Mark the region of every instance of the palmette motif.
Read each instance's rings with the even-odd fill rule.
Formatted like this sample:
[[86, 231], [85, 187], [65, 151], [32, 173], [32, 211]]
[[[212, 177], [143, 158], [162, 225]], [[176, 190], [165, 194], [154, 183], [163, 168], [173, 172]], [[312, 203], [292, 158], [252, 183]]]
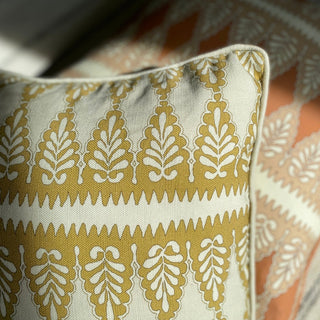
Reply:
[[[66, 238], [62, 227], [55, 235], [53, 228], [48, 229], [46, 233], [41, 227], [38, 232], [33, 233], [31, 225], [29, 225], [24, 240], [23, 250], [24, 248], [23, 260], [25, 267], [25, 276], [29, 281], [29, 287], [34, 294], [33, 298], [35, 303], [39, 309], [39, 314], [47, 319], [57, 319], [66, 317], [71, 298], [71, 294], [74, 289], [73, 283], [76, 273], [73, 267], [76, 259], [71, 242], [67, 247], [62, 240]], [[60, 239], [59, 244], [53, 239]], [[48, 238], [53, 240], [48, 242]], [[34, 246], [35, 242], [39, 246]], [[20, 235], [20, 241], [23, 239]]]
[[[190, 303], [189, 290], [193, 290], [202, 314], [210, 313], [210, 318], [226, 320], [231, 312], [226, 305], [232, 285], [228, 283], [232, 266], [232, 277], [239, 279], [238, 292], [243, 305], [240, 309], [243, 319], [249, 319], [250, 312], [249, 267], [249, 170], [257, 132], [263, 74], [263, 66], [255, 67], [262, 57], [250, 51], [244, 60], [240, 52], [231, 53], [238, 68], [244, 72], [246, 81], [256, 89], [240, 136], [233, 105], [226, 99], [223, 89], [229, 80], [226, 70], [231, 57], [222, 54], [215, 57], [203, 57], [184, 66], [162, 69], [123, 80], [92, 83], [77, 83], [23, 84], [19, 106], [8, 115], [1, 126], [0, 153], [1, 226], [0, 241], [0, 313], [5, 320], [20, 314], [19, 290], [26, 295], [21, 283], [26, 279], [29, 294], [37, 314], [44, 319], [75, 319], [74, 310], [80, 306], [89, 310], [95, 318], [107, 320], [124, 319], [134, 311], [134, 303], [142, 303], [151, 317], [163, 320], [174, 319], [185, 313]], [[189, 76], [202, 92], [201, 112], [194, 119], [194, 132], [185, 124], [186, 118], [174, 95], [184, 86]], [[132, 109], [143, 100], [139, 91], [148, 90], [152, 97], [145, 107], [146, 121], [140, 124], [140, 136], [132, 128]], [[54, 110], [48, 110], [49, 123], [33, 122], [35, 113], [49, 95], [56, 97], [57, 104]], [[90, 118], [81, 111], [81, 106], [87, 106], [96, 98], [100, 101]], [[79, 295], [84, 302], [79, 305]], [[10, 82], [3, 88], [16, 83]]]
[[[133, 87], [139, 83], [139, 78], [126, 82], [122, 81], [113, 83], [110, 88], [114, 111], [108, 111], [104, 118], [100, 120], [88, 143], [78, 141], [77, 136], [77, 114], [73, 111], [76, 102], [96, 91], [102, 85], [96, 84], [68, 85], [66, 92], [66, 109], [58, 114], [41, 136], [42, 141], [38, 143], [37, 152], [31, 156], [28, 138], [29, 129], [27, 124], [28, 106], [38, 96], [51, 89], [54, 85], [35, 85], [35, 89], [27, 85], [23, 97], [23, 102], [1, 129], [3, 133], [0, 144], [0, 182], [2, 203], [8, 194], [11, 203], [17, 192], [14, 187], [25, 185], [19, 193], [20, 204], [27, 197], [31, 205], [37, 194], [40, 207], [47, 195], [51, 208], [58, 198], [62, 206], [69, 196], [72, 204], [79, 194], [84, 203], [89, 193], [94, 204], [100, 193], [104, 204], [108, 203], [110, 196], [116, 204], [121, 193], [126, 203], [132, 193], [137, 204], [143, 191], [149, 202], [154, 191], [160, 202], [166, 192], [170, 202], [176, 191], [180, 199], [187, 192], [190, 200], [197, 190], [201, 197], [206, 190], [210, 199], [215, 191], [219, 194], [225, 189], [227, 195], [248, 184], [247, 174], [254, 142], [260, 94], [257, 97], [256, 112], [252, 114], [252, 121], [249, 125], [244, 147], [239, 141], [227, 104], [220, 93], [215, 93], [207, 105], [207, 113], [203, 114], [198, 136], [196, 138], [194, 152], [186, 147], [189, 137], [184, 136], [183, 129], [167, 96], [178, 86], [183, 74], [180, 69], [159, 71], [149, 77], [159, 99], [159, 105], [150, 119], [140, 143], [140, 151], [133, 152], [130, 139], [130, 133], [126, 127], [126, 116], [118, 103], [129, 94]], [[189, 65], [204, 86], [213, 92], [218, 92], [220, 87], [225, 84], [223, 68], [226, 64], [224, 55], [216, 59], [205, 58], [201, 61], [197, 60]], [[254, 77], [263, 68], [254, 66], [257, 58], [262, 59], [259, 54], [249, 53], [248, 57], [239, 55], [239, 59]], [[194, 170], [192, 183], [187, 180], [190, 160]], [[80, 143], [85, 143], [87, 150], [83, 153], [79, 153]], [[233, 184], [225, 183], [226, 179], [230, 180], [231, 175], [237, 178]], [[260, 93], [260, 83], [254, 78]], [[168, 188], [165, 183], [172, 180]], [[62, 187], [72, 185], [70, 189]], [[215, 178], [215, 184], [210, 183]]]
[[[120, 236], [115, 226], [111, 231], [104, 228], [99, 232], [93, 227], [88, 234], [83, 224], [77, 233], [74, 224], [67, 235], [62, 225], [55, 233], [51, 226], [45, 231], [41, 225], [34, 232], [31, 222], [24, 231], [22, 223], [15, 229], [11, 221], [6, 228], [1, 222], [0, 226], [2, 234], [0, 246], [0, 295], [0, 311], [4, 319], [9, 319], [19, 305], [14, 307], [20, 287], [20, 281], [22, 276], [28, 280], [34, 303], [37, 307], [40, 315], [46, 319], [54, 320], [68, 317], [75, 292], [74, 281], [80, 278], [84, 283], [82, 294], [88, 297], [93, 306], [94, 314], [103, 319], [122, 319], [130, 310], [130, 302], [137, 297], [132, 296], [133, 277], [138, 276], [141, 282], [141, 293], [159, 319], [173, 319], [179, 311], [182, 302], [187, 273], [192, 273], [199, 287], [199, 292], [210, 309], [214, 309], [217, 319], [224, 319], [222, 304], [224, 300], [225, 281], [228, 276], [232, 243], [242, 236], [249, 219], [249, 210], [236, 214], [234, 211], [229, 219], [226, 214], [222, 222], [218, 216], [213, 222], [209, 217], [203, 226], [200, 221], [195, 225], [191, 220], [187, 225], [182, 221], [176, 228], [172, 223], [166, 231], [160, 226], [154, 235], [149, 228], [143, 235], [139, 225], [132, 235], [127, 227]], [[248, 251], [248, 241], [241, 247]], [[241, 254], [236, 253], [236, 259], [242, 259]], [[243, 269], [239, 264], [239, 273]], [[11, 235], [6, 233], [14, 230]], [[249, 234], [246, 229], [245, 236]], [[91, 308], [89, 304], [85, 308]]]
[[14, 305], [18, 302], [17, 296], [20, 290], [20, 282], [22, 277], [22, 273], [20, 267], [21, 259], [20, 255], [19, 246], [17, 239], [14, 235], [14, 229], [12, 225], [8, 226], [4, 232], [3, 224], [0, 229], [1, 233], [7, 235], [2, 239], [0, 246], [0, 281], [1, 279], [0, 288], [0, 314], [3, 319], [10, 319], [10, 315], [14, 313]]

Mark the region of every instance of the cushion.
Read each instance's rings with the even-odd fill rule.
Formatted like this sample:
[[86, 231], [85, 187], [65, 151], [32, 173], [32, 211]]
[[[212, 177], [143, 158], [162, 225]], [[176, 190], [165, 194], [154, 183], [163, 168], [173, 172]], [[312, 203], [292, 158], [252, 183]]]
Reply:
[[[154, 65], [159, 65], [180, 61], [189, 57], [227, 44], [240, 43], [258, 44], [268, 52], [270, 58], [271, 74], [270, 90], [256, 177], [257, 200], [256, 245], [257, 281], [257, 318], [261, 320], [317, 319], [320, 311], [320, 268], [316, 269], [312, 266], [319, 266], [320, 236], [320, 143], [320, 83], [319, 79], [320, 47], [320, 8], [319, 1], [258, 0], [232, 1], [208, 0], [187, 2], [182, 0], [159, 1], [143, 13], [140, 21], [134, 23], [110, 42], [106, 43], [73, 66], [64, 71], [63, 76], [73, 75], [94, 76], [124, 72]], [[137, 58], [143, 53], [145, 59]]]
[[268, 59], [264, 51], [256, 47], [237, 45], [200, 56], [179, 64], [136, 74], [106, 79], [51, 80], [31, 78], [2, 71], [0, 79], [1, 122], [0, 135], [0, 310], [2, 319], [123, 319], [126, 315], [131, 319], [252, 319], [254, 271], [253, 249], [249, 225], [255, 211], [252, 178], [265, 106], [268, 82]]

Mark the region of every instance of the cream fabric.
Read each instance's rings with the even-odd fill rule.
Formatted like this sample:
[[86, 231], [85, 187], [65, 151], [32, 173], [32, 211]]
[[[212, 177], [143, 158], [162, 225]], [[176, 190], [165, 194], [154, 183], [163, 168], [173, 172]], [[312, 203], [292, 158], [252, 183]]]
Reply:
[[52, 80], [34, 79], [3, 72], [0, 78], [0, 98], [2, 102], [0, 120], [0, 268], [7, 268], [1, 276], [0, 289], [4, 297], [0, 302], [0, 311], [3, 318], [22, 319], [193, 319], [253, 319], [250, 308], [254, 308], [254, 248], [249, 240], [250, 225], [254, 211], [252, 177], [266, 101], [268, 78], [268, 59], [264, 51], [256, 47], [238, 45], [200, 56], [180, 64], [137, 74], [107, 79]]

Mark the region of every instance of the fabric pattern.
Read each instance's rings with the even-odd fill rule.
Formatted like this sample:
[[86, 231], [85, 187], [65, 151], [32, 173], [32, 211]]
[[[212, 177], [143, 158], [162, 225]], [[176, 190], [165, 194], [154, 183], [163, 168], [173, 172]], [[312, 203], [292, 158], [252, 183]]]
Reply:
[[320, 69], [320, 5], [315, 2], [284, 0], [257, 0], [225, 1], [219, 0], [193, 1], [187, 2], [177, 0], [150, 6], [142, 19], [116, 38], [62, 74], [63, 76], [86, 75], [95, 76], [108, 73], [119, 73], [155, 65], [162, 65], [178, 61], [199, 53], [215, 49], [226, 44], [239, 43], [257, 44], [265, 48], [270, 57], [271, 71], [270, 91], [260, 153], [256, 178], [258, 211], [256, 225], [257, 296], [258, 301], [257, 318], [261, 320], [317, 319], [320, 309], [320, 295], [315, 283], [307, 279], [315, 279], [320, 276], [320, 271], [310, 266], [317, 265], [318, 257], [313, 253], [320, 236], [320, 143]]
[[236, 46], [198, 57], [184, 63], [152, 71], [110, 79], [67, 81], [33, 79], [2, 72], [0, 84], [1, 114], [0, 141], [0, 312], [3, 319], [146, 319], [234, 319], [250, 319], [254, 300], [250, 287], [253, 277], [252, 251], [249, 247], [250, 220], [255, 211], [250, 184], [258, 135], [264, 112], [268, 80], [268, 59], [261, 49], [245, 46]]

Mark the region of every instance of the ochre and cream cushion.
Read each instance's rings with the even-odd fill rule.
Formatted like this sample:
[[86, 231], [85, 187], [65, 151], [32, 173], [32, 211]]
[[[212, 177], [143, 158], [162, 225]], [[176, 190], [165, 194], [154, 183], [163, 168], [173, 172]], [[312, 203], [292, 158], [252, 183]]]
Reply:
[[[163, 65], [183, 60], [200, 53], [210, 51], [222, 46], [239, 42], [260, 45], [268, 52], [270, 58], [271, 78], [268, 102], [262, 140], [258, 160], [258, 169], [255, 176], [257, 201], [256, 246], [257, 298], [257, 320], [313, 320], [319, 318], [320, 310], [320, 122], [320, 1], [280, 0], [196, 0], [192, 1], [178, 0], [158, 0], [151, 2], [141, 15], [141, 20], [136, 19], [122, 34], [118, 34], [113, 41], [104, 41], [103, 46], [63, 72], [63, 76], [95, 76], [125, 72], [154, 65]], [[143, 53], [144, 59], [139, 59]]]
[[1, 121], [0, 134], [0, 312], [2, 319], [181, 319], [252, 319], [250, 307], [254, 307], [254, 295], [248, 283], [254, 279], [253, 260], [249, 253], [249, 216], [254, 214], [253, 189], [250, 185], [266, 98], [268, 75], [268, 58], [260, 48], [238, 45], [198, 57], [184, 63], [137, 74], [102, 80], [47, 80], [24, 77], [2, 72], [0, 80]]

